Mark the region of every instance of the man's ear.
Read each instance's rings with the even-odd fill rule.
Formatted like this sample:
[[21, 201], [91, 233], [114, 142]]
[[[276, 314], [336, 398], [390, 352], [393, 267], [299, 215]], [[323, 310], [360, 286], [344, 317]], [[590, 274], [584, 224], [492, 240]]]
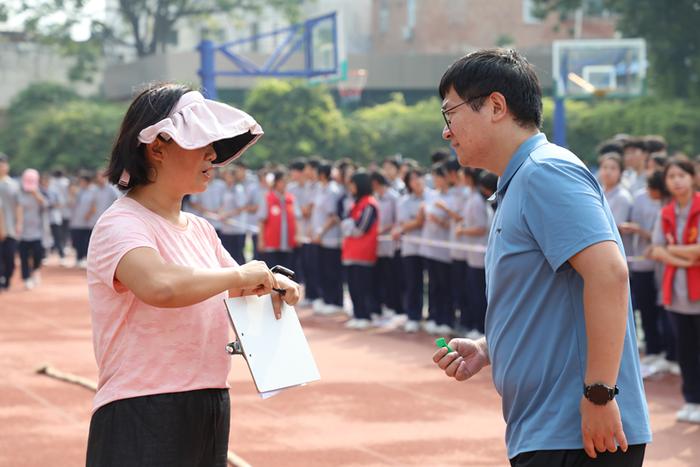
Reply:
[[164, 159], [165, 155], [166, 142], [160, 138], [156, 138], [153, 142], [146, 144], [146, 154], [147, 158], [152, 160], [156, 162], [162, 163]]
[[500, 122], [507, 116], [508, 112], [508, 108], [506, 100], [504, 96], [499, 92], [493, 92], [488, 98], [491, 104], [491, 117], [493, 122]]

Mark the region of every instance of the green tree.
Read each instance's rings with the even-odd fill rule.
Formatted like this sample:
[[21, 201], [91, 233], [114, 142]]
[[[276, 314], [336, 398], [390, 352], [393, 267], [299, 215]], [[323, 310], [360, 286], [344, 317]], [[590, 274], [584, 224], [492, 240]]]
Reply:
[[45, 82], [32, 84], [13, 98], [7, 111], [7, 119], [5, 127], [0, 132], [0, 140], [1, 150], [12, 157], [19, 151], [19, 144], [26, 139], [26, 130], [31, 123], [40, 113], [54, 106], [80, 99], [76, 93], [69, 88], [59, 84]]
[[[387, 156], [400, 153], [405, 157], [412, 158], [424, 164], [428, 164], [430, 154], [438, 149], [445, 149], [446, 143], [442, 139], [441, 135], [444, 124], [440, 111], [440, 103], [437, 97], [421, 101], [412, 106], [406, 105], [403, 95], [399, 93], [394, 93], [390, 102], [356, 110], [349, 118], [354, 123], [356, 136], [350, 142], [351, 147], [357, 150], [366, 150], [370, 153], [356, 153], [361, 161], [380, 160]], [[354, 156], [351, 151], [348, 156]]]
[[697, 30], [700, 19], [700, 3], [696, 0], [677, 0], [670, 2], [663, 0], [535, 0], [541, 13], [557, 12], [563, 19], [579, 8], [590, 9], [606, 9], [616, 16], [618, 29], [626, 37], [640, 37], [646, 39], [650, 64], [649, 73], [650, 88], [661, 95], [683, 98], [700, 98], [700, 35]]
[[[76, 65], [70, 74], [73, 79], [89, 79], [96, 69], [96, 62], [103, 48], [117, 45], [131, 47], [140, 58], [165, 51], [179, 22], [189, 18], [201, 22], [216, 14], [225, 14], [233, 17], [243, 14], [258, 14], [266, 7], [282, 11], [284, 16], [293, 21], [298, 19], [302, 0], [119, 0], [116, 5], [121, 22], [109, 23], [94, 17], [87, 12], [85, 0], [36, 0], [19, 2], [14, 8], [7, 5], [0, 6], [0, 19], [11, 14], [22, 14], [25, 18], [24, 25], [25, 33], [36, 41], [58, 44], [65, 54], [76, 58]], [[87, 41], [77, 42], [72, 39], [71, 30], [78, 25], [89, 27], [92, 36]]]
[[316, 154], [332, 157], [338, 157], [337, 147], [347, 138], [348, 132], [345, 122], [332, 97], [326, 88], [322, 86], [310, 87], [301, 82], [274, 80], [264, 80], [248, 93], [244, 107], [261, 125], [266, 132], [265, 136], [252, 148], [249, 157], [255, 164], [272, 160], [276, 162], [285, 162], [295, 157]]
[[95, 169], [103, 166], [107, 163], [113, 142], [126, 109], [121, 105], [92, 101], [73, 101], [62, 105], [50, 107], [42, 112], [35, 112], [32, 119], [26, 125], [23, 138], [19, 144], [19, 148], [13, 160], [13, 166], [17, 171], [30, 166], [40, 170], [48, 170], [58, 167], [62, 167], [72, 172], [82, 168]]

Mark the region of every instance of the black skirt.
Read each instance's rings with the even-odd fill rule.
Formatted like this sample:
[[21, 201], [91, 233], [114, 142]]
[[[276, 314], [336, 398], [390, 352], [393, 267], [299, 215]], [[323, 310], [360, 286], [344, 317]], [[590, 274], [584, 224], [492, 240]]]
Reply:
[[226, 467], [230, 421], [230, 403], [228, 389], [206, 389], [186, 392], [152, 395], [114, 401], [98, 409], [91, 418], [86, 463], [87, 467], [153, 467], [157, 466], [208, 467]]

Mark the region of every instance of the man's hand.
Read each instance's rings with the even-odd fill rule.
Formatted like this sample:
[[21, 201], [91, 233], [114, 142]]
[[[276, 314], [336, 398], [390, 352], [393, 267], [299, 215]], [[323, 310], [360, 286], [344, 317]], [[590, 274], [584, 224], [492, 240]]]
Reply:
[[589, 457], [593, 458], [597, 458], [597, 452], [616, 452], [619, 445], [623, 452], [627, 451], [628, 445], [623, 429], [621, 418], [617, 402], [613, 400], [604, 405], [596, 405], [582, 396], [580, 404], [580, 409], [582, 420], [582, 434], [584, 449]]
[[448, 377], [453, 377], [458, 381], [465, 381], [473, 376], [490, 363], [486, 347], [486, 342], [484, 338], [477, 341], [466, 339], [456, 338], [451, 340], [448, 345], [455, 351], [448, 353], [448, 349], [443, 347], [437, 350], [433, 356], [433, 361], [445, 372]]

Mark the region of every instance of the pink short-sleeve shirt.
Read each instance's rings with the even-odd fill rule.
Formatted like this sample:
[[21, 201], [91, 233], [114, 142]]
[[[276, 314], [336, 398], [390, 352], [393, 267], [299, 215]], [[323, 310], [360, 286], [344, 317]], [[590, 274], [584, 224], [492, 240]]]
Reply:
[[227, 293], [223, 292], [195, 305], [178, 308], [158, 308], [142, 302], [113, 276], [123, 255], [136, 248], [145, 247], [155, 249], [167, 263], [209, 269], [238, 266], [222, 246], [213, 227], [205, 219], [186, 213], [187, 227], [179, 228], [130, 198], [124, 197], [116, 201], [102, 216], [92, 231], [87, 262], [87, 276], [92, 322], [94, 351], [99, 370], [99, 380], [93, 410], [113, 401], [133, 397], [210, 388], [228, 388], [227, 377], [230, 367], [230, 357], [225, 351], [230, 328], [224, 303]]

